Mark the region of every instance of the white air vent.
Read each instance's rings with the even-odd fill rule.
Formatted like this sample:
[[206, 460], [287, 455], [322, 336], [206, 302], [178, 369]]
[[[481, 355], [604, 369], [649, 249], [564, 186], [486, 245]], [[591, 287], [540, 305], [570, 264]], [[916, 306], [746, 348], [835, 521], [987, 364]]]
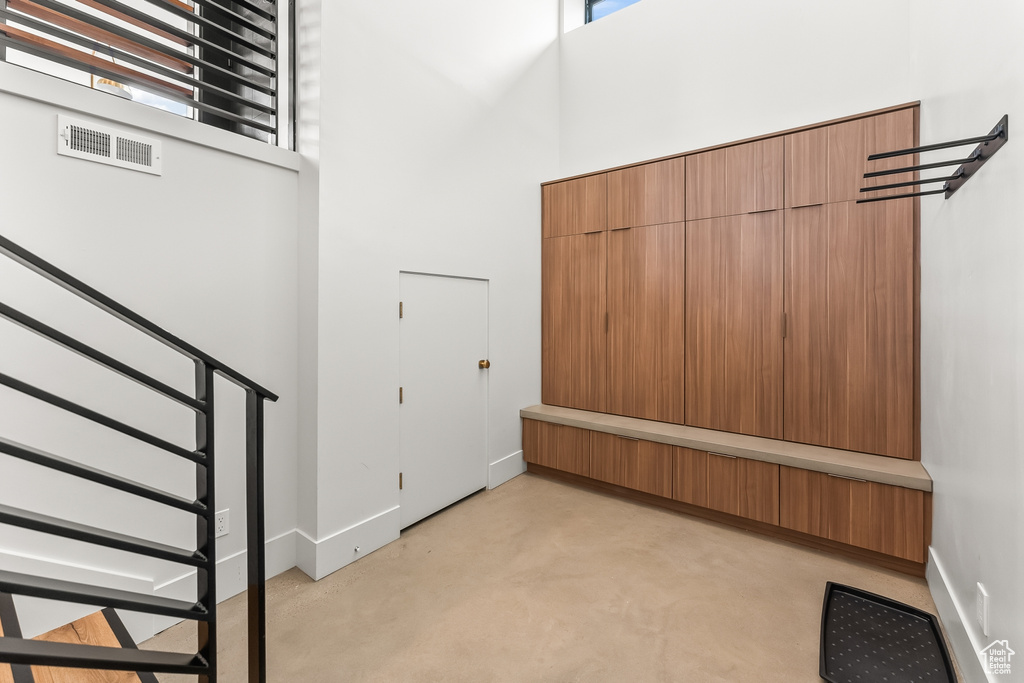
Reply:
[[161, 142], [92, 123], [74, 119], [58, 114], [58, 154], [158, 175], [162, 175], [162, 155]]

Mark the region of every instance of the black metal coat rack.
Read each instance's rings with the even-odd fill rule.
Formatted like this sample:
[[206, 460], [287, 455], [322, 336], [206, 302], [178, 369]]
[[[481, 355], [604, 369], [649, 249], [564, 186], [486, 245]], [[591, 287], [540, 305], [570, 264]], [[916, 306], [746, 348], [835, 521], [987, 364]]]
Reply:
[[947, 200], [972, 177], [1008, 140], [1008, 115], [1004, 115], [988, 135], [949, 142], [939, 143], [902, 150], [872, 154], [867, 157], [869, 161], [884, 159], [976, 144], [978, 145], [968, 157], [944, 162], [929, 163], [894, 169], [869, 172], [864, 174], [864, 179], [946, 167], [958, 165], [957, 170], [949, 176], [866, 187], [861, 189], [862, 193], [905, 187], [911, 187], [940, 182], [944, 183], [941, 189], [861, 199], [856, 203], [874, 202], [944, 193]]

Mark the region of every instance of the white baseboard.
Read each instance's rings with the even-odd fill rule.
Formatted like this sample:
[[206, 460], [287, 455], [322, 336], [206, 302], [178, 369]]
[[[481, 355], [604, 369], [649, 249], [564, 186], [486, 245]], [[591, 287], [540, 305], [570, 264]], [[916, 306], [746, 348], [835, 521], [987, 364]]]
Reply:
[[312, 539], [301, 531], [297, 531], [297, 563], [300, 569], [316, 581], [400, 538], [400, 507], [396, 506], [318, 541]]
[[958, 664], [965, 683], [995, 683], [995, 678], [988, 676], [979, 658], [979, 651], [988, 644], [976, 642], [968, 625], [970, 611], [965, 611], [951, 590], [940, 560], [934, 549], [929, 548], [930, 556], [926, 571], [926, 578], [941, 621]]
[[488, 472], [488, 489], [493, 489], [521, 474], [526, 471], [526, 464], [523, 458], [523, 451], [519, 450], [489, 465]]

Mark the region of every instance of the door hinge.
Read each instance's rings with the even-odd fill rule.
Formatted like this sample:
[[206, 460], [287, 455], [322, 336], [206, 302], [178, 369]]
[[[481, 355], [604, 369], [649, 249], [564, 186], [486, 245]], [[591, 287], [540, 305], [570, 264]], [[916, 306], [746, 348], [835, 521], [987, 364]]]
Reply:
[[399, 472], [399, 489], [402, 490], [403, 488], [403, 473]]
[[404, 399], [404, 394], [403, 387], [400, 387], [399, 392], [399, 403], [402, 404]]
[[788, 332], [788, 318], [787, 314], [783, 311], [782, 318], [782, 337], [783, 339], [787, 338]]
[[399, 319], [403, 318], [404, 310], [403, 302], [399, 301]]

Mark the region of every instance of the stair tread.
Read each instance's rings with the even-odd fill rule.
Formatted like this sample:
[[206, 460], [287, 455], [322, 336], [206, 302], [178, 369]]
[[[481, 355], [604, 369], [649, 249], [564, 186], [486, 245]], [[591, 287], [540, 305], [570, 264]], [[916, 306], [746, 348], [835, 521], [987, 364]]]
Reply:
[[167, 616], [204, 620], [208, 618], [208, 613], [194, 603], [157, 596], [122, 590], [41, 577], [0, 570], [0, 591], [12, 594], [124, 609]]
[[20, 527], [144, 555], [195, 566], [205, 565], [205, 561], [190, 551], [152, 541], [98, 528], [5, 505], [0, 505], [0, 523], [9, 524]]
[[79, 644], [10, 638], [0, 638], [0, 662], [40, 665], [42, 658], [47, 658], [43, 665], [105, 670], [192, 674], [208, 673], [209, 667], [198, 655]]

